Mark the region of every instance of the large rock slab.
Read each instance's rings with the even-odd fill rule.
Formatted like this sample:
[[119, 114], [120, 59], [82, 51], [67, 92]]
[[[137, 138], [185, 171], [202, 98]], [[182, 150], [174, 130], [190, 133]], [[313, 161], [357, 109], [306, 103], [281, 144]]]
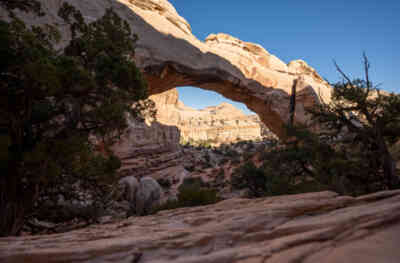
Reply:
[[244, 263], [329, 262], [398, 263], [400, 258], [400, 251], [398, 247], [400, 240], [400, 191], [388, 191], [356, 198], [340, 196], [332, 192], [324, 192], [256, 199], [229, 199], [213, 205], [164, 211], [152, 216], [130, 218], [118, 223], [92, 226], [84, 229], [62, 234], [35, 236], [0, 238], [0, 262], [8, 263], [33, 262], [86, 262], [155, 263], [168, 262], [191, 263]]
[[[63, 2], [68, 2], [81, 10], [86, 20], [91, 21], [102, 16], [107, 8], [111, 7], [123, 17], [131, 26], [133, 30], [139, 37], [135, 59], [138, 65], [143, 71], [148, 81], [150, 94], [156, 94], [180, 86], [192, 86], [215, 91], [230, 99], [244, 103], [248, 108], [257, 113], [263, 122], [278, 136], [284, 137], [283, 124], [287, 122], [289, 110], [289, 97], [294, 79], [299, 79], [298, 90], [298, 100], [295, 121], [303, 123], [308, 120], [305, 114], [304, 107], [319, 102], [320, 97], [329, 102], [331, 91], [328, 84], [319, 76], [317, 72], [303, 61], [294, 61], [286, 64], [259, 45], [243, 41], [227, 34], [210, 34], [204, 42], [197, 39], [191, 32], [190, 26], [185, 19], [181, 17], [167, 0], [65, 0], [39, 0], [48, 15], [39, 19], [31, 15], [22, 14], [24, 20], [34, 24], [49, 23], [57, 23], [64, 36], [64, 40], [60, 47], [68, 41], [67, 27], [57, 15], [57, 11]], [[0, 15], [5, 16], [4, 10]]]

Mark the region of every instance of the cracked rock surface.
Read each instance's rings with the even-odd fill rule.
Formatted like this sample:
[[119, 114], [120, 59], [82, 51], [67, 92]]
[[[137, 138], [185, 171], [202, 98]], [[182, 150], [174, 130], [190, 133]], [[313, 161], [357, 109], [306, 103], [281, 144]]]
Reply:
[[96, 225], [83, 229], [61, 234], [35, 236], [0, 238], [0, 262], [12, 263], [29, 262], [141, 262], [230, 263], [252, 263], [291, 262], [295, 263], [328, 262], [398, 263], [400, 258], [398, 246], [400, 242], [400, 191], [387, 191], [356, 198], [340, 196], [332, 192], [323, 192], [255, 199], [229, 199], [213, 205], [164, 211], [152, 216], [130, 218], [115, 224]]

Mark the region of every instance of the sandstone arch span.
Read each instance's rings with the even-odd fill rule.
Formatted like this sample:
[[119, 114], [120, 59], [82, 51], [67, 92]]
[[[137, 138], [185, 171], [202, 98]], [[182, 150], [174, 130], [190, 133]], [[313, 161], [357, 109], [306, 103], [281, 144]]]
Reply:
[[[304, 106], [318, 102], [318, 94], [328, 101], [330, 96], [330, 89], [328, 84], [319, 76], [317, 72], [302, 61], [294, 61], [286, 64], [257, 44], [244, 42], [227, 34], [210, 34], [204, 42], [198, 40], [191, 32], [190, 27], [184, 19], [178, 15], [173, 7], [166, 1], [157, 1], [158, 7], [153, 6], [155, 1], [148, 1], [147, 10], [135, 5], [138, 1], [130, 1], [135, 4], [128, 6], [147, 23], [153, 29], [143, 33], [138, 45], [136, 57], [138, 65], [142, 68], [149, 84], [149, 90], [151, 95], [159, 93], [180, 86], [194, 86], [204, 89], [215, 91], [232, 100], [244, 103], [248, 108], [257, 113], [265, 124], [276, 134], [281, 137], [283, 136], [283, 125], [288, 120], [289, 95], [294, 79], [300, 78], [299, 87], [299, 101], [296, 114], [296, 122], [305, 122]], [[163, 9], [168, 10], [157, 14], [156, 10]]]
[[[105, 9], [111, 7], [119, 13], [128, 22], [139, 37], [135, 59], [137, 64], [143, 71], [148, 81], [150, 96], [180, 86], [194, 86], [204, 89], [215, 91], [230, 99], [244, 103], [248, 108], [257, 113], [265, 124], [276, 134], [282, 137], [284, 133], [282, 127], [288, 118], [289, 93], [294, 79], [300, 78], [298, 89], [299, 96], [296, 113], [296, 122], [305, 122], [304, 106], [319, 102], [317, 93], [329, 102], [330, 89], [328, 84], [320, 77], [316, 71], [300, 60], [286, 64], [259, 45], [242, 41], [226, 34], [210, 34], [204, 42], [199, 40], [192, 34], [190, 26], [185, 19], [178, 15], [175, 9], [167, 0], [54, 0], [50, 1], [40, 0], [48, 15], [42, 18], [39, 23], [58, 23], [62, 31], [67, 32], [65, 26], [57, 15], [58, 9], [64, 1], [68, 2], [80, 9], [85, 18], [90, 21], [100, 17], [104, 13]], [[36, 23], [31, 17], [25, 16], [24, 19]], [[65, 33], [64, 38], [66, 42], [69, 35]]]

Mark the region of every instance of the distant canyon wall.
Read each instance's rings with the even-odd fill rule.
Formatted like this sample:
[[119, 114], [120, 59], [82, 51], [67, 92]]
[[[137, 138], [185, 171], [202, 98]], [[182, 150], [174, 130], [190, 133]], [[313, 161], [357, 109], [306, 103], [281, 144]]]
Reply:
[[223, 143], [230, 143], [242, 140], [261, 140], [276, 137], [261, 121], [257, 115], [247, 115], [229, 103], [225, 103], [215, 106], [211, 106], [201, 110], [194, 109], [190, 107], [185, 106], [183, 102], [179, 100], [179, 95], [177, 89], [173, 89], [150, 97], [156, 104], [157, 112], [157, 121], [165, 125], [175, 126], [180, 130], [181, 138], [181, 142], [207, 142], [213, 145], [219, 145]]

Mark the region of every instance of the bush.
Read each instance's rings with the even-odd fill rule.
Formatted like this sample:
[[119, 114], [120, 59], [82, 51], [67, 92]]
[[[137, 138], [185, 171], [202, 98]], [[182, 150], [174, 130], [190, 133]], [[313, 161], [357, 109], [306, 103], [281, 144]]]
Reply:
[[184, 207], [190, 207], [199, 206], [217, 203], [220, 199], [217, 194], [217, 191], [214, 189], [209, 189], [202, 186], [207, 185], [199, 178], [186, 178], [178, 190], [179, 190], [178, 199], [176, 200], [169, 200], [164, 204], [157, 207], [153, 210], [154, 213], [159, 211], [166, 210], [174, 209]]
[[229, 159], [227, 158], [222, 158], [219, 163], [219, 165], [223, 165], [229, 162]]
[[[282, 163], [276, 160], [272, 160], [273, 164], [269, 161], [265, 162], [262, 167], [257, 167], [251, 162], [246, 163], [235, 170], [231, 180], [232, 187], [235, 189], [249, 189], [249, 198], [254, 198], [266, 196], [272, 196], [290, 194], [295, 194], [319, 191], [327, 190], [329, 188], [315, 180], [304, 177], [296, 177], [294, 171], [289, 167], [287, 167], [283, 164], [281, 169], [276, 168], [276, 166], [280, 166]], [[286, 168], [286, 173], [282, 170]]]
[[158, 180], [157, 178], [157, 183], [158, 181], [159, 185], [165, 188], [170, 188], [171, 186], [171, 182], [167, 179], [163, 178], [159, 178]]
[[263, 169], [258, 168], [251, 162], [246, 162], [245, 164], [239, 167], [235, 170], [233, 175], [231, 181], [233, 188], [238, 189], [243, 189], [248, 188], [250, 193], [250, 197], [258, 197], [265, 196], [267, 192], [267, 178], [264, 173]]
[[178, 200], [180, 207], [189, 207], [205, 205], [212, 204], [218, 202], [217, 191], [213, 189], [206, 189], [202, 188], [197, 185], [192, 185], [188, 186], [180, 187], [180, 191], [178, 195]]

